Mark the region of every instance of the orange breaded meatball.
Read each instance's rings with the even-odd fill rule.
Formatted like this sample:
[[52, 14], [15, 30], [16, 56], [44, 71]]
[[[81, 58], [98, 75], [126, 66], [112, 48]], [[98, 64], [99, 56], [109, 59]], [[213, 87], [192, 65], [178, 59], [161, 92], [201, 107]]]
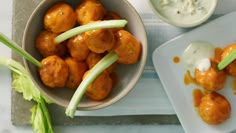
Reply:
[[201, 100], [201, 102], [199, 106], [199, 113], [203, 121], [204, 121], [209, 124], [215, 125], [219, 124], [223, 122], [229, 118], [230, 118], [231, 112], [231, 108], [230, 104], [226, 98], [222, 95], [219, 94], [215, 92], [213, 92], [204, 96]]
[[[90, 52], [86, 60], [87, 65], [88, 63], [89, 69], [90, 69], [98, 63], [103, 57], [103, 55], [102, 54], [98, 54], [93, 52]], [[106, 69], [109, 73], [113, 72], [117, 64], [116, 62], [114, 63], [109, 67]]]
[[90, 51], [85, 43], [85, 41], [84, 34], [80, 34], [76, 36], [75, 36], [70, 39], [69, 40], [67, 44], [68, 49], [71, 56], [76, 59], [80, 61], [82, 61], [86, 59]]
[[66, 87], [70, 89], [77, 89], [77, 88], [81, 82], [82, 80], [82, 78], [84, 74], [87, 70], [87, 68], [88, 68], [86, 63], [84, 62], [78, 61], [70, 57], [69, 57], [65, 59], [65, 61], [69, 69], [69, 75], [68, 79], [66, 83]]
[[77, 15], [77, 22], [81, 25], [83, 25], [88, 23], [92, 21], [102, 20], [102, 19], [106, 13], [106, 10], [100, 2], [99, 0], [83, 0], [82, 3], [79, 4], [75, 11]]
[[114, 20], [121, 19], [120, 15], [116, 14], [118, 13], [112, 12], [107, 12], [104, 17], [103, 19], [106, 20]]
[[86, 44], [90, 50], [96, 53], [103, 53], [112, 49], [115, 43], [115, 38], [113, 32], [109, 29], [97, 29], [95, 30], [87, 31], [85, 34], [85, 38]]
[[[106, 20], [118, 20], [122, 18], [117, 14], [114, 12], [107, 12], [103, 19]], [[111, 30], [115, 33], [118, 31], [124, 29], [122, 28], [112, 28]]]
[[46, 29], [52, 32], [56, 33], [60, 33], [68, 30], [74, 27], [76, 23], [76, 14], [71, 6], [66, 3], [62, 2], [58, 2], [49, 9], [46, 13], [44, 17], [44, 25], [45, 29]]
[[223, 88], [225, 84], [227, 76], [224, 71], [219, 71], [217, 68], [217, 64], [215, 62], [211, 61], [211, 66], [208, 70], [203, 72], [197, 69], [195, 71], [195, 77], [196, 83], [200, 85], [205, 89], [209, 91], [215, 91], [219, 90]]
[[103, 57], [101, 54], [93, 53], [95, 52], [90, 52], [86, 60], [86, 62], [88, 65], [90, 69], [98, 63]]
[[41, 62], [42, 66], [39, 70], [40, 77], [44, 85], [45, 85], [51, 88], [64, 87], [67, 81], [69, 73], [69, 70], [67, 65], [64, 60], [63, 60], [59, 57], [55, 55], [54, 55], [44, 58]]
[[53, 55], [63, 56], [65, 55], [67, 51], [66, 47], [64, 43], [60, 44], [55, 43], [54, 40], [54, 38], [59, 34], [53, 33], [45, 30], [40, 32], [36, 39], [36, 47], [42, 56], [45, 57]]
[[140, 58], [141, 53], [142, 49], [142, 47], [140, 43], [132, 34], [125, 30], [119, 30], [116, 35], [116, 41], [117, 39], [116, 46], [115, 44], [114, 50], [119, 56], [118, 63], [127, 64], [133, 64], [137, 63]]
[[[236, 44], [233, 44], [229, 45], [223, 49], [223, 53], [221, 55], [221, 60], [222, 60], [234, 50], [236, 50]], [[227, 73], [231, 75], [236, 77], [236, 60], [235, 60], [229, 64], [225, 69]]]
[[113, 72], [110, 73], [110, 76], [112, 80], [112, 88], [116, 86], [117, 85], [119, 81], [119, 77], [117, 73], [113, 71]]
[[[98, 101], [105, 99], [110, 93], [112, 89], [112, 82], [113, 82], [108, 72], [105, 71], [101, 73], [95, 80], [87, 89], [86, 91], [86, 95], [92, 99]], [[86, 74], [85, 75], [86, 77]]]

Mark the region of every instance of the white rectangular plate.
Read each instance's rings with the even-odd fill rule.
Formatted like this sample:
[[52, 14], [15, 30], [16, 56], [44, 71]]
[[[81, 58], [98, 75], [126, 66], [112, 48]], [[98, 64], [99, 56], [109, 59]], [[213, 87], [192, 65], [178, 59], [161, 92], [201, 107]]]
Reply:
[[186, 86], [184, 83], [184, 75], [186, 71], [181, 60], [177, 64], [172, 61], [175, 56], [181, 57], [184, 50], [191, 42], [200, 40], [207, 41], [211, 43], [217, 47], [223, 47], [232, 43], [236, 43], [236, 12], [233, 12], [210, 22], [197, 28], [174, 39], [163, 44], [154, 50], [152, 57], [155, 69], [157, 72], [170, 100], [185, 131], [189, 133], [217, 133], [228, 132], [232, 131], [236, 129], [236, 95], [233, 94], [233, 91], [230, 86], [230, 82], [228, 79], [227, 84], [223, 90], [219, 91], [219, 93], [225, 96], [229, 101], [231, 105], [232, 111], [230, 119], [220, 125], [214, 126], [209, 125], [202, 121], [195, 109], [192, 98], [192, 90], [198, 87], [191, 85]]

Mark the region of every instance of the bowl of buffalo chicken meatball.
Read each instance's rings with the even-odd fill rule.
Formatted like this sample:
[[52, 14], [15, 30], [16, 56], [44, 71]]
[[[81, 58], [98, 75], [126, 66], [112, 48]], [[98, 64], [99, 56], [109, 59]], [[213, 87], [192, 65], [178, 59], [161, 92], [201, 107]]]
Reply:
[[[23, 48], [41, 63], [41, 67], [38, 67], [31, 63], [25, 60], [24, 63], [34, 82], [41, 92], [55, 103], [66, 108], [75, 94], [80, 88], [87, 77], [93, 73], [99, 73], [85, 88], [81, 99], [76, 108], [79, 110], [92, 110], [106, 107], [118, 101], [128, 94], [138, 81], [144, 69], [147, 56], [147, 38], [143, 23], [137, 12], [130, 4], [127, 0], [115, 0], [117, 1], [105, 0], [44, 0], [39, 4], [30, 17], [26, 26], [23, 37]], [[72, 35], [70, 32], [77, 28], [81, 29], [93, 26], [96, 22], [99, 26], [95, 28], [84, 30]], [[106, 22], [120, 21], [127, 23], [123, 26], [106, 26]], [[67, 37], [60, 41], [55, 40], [61, 35]], [[105, 60], [111, 60], [110, 54], [114, 60], [108, 65], [106, 64], [110, 62]], [[104, 67], [104, 69], [98, 72], [95, 68]], [[102, 27], [98, 24], [105, 22]], [[105, 61], [105, 65], [99, 62]]]

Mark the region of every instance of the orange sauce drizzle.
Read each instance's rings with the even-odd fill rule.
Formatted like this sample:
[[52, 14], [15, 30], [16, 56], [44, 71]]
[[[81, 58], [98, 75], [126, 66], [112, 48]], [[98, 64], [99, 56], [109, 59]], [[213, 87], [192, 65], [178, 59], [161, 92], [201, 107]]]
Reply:
[[223, 51], [222, 48], [217, 47], [217, 49], [216, 47], [214, 52], [215, 54], [214, 60], [219, 63], [221, 59], [221, 55]]
[[201, 102], [201, 100], [204, 95], [204, 93], [199, 89], [194, 89], [192, 93], [193, 97], [194, 105], [195, 107], [199, 107], [199, 106]]
[[187, 85], [192, 84], [190, 83], [195, 84], [196, 84], [196, 83], [195, 79], [191, 76], [190, 71], [186, 71], [186, 72], [184, 76], [184, 84]]
[[173, 62], [175, 63], [179, 63], [180, 62], [180, 58], [178, 56], [174, 56], [176, 57], [173, 57]]

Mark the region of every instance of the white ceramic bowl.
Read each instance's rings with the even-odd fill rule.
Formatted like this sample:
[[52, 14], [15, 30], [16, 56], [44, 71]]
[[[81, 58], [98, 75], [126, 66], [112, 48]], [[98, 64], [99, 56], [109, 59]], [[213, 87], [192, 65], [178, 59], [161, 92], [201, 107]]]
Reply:
[[[117, 85], [113, 89], [109, 97], [102, 101], [97, 102], [92, 100], [88, 98], [83, 98], [79, 105], [78, 109], [83, 110], [90, 110], [99, 109], [110, 105], [116, 102], [128, 94], [138, 81], [143, 71], [146, 62], [147, 54], [147, 39], [146, 34], [143, 23], [140, 17], [136, 11], [127, 0], [100, 0], [103, 5], [107, 10], [116, 12], [123, 18], [127, 20], [128, 22], [126, 29], [134, 35], [142, 44], [142, 54], [140, 60], [137, 64], [133, 65], [118, 65], [116, 71], [119, 77], [119, 81]], [[46, 11], [51, 6], [56, 2], [61, 1], [67, 2], [75, 8], [80, 1], [80, 0], [74, 1], [76, 0], [43, 0], [37, 7], [34, 11], [29, 19], [24, 32], [23, 39], [23, 48], [28, 52], [34, 57], [39, 60], [43, 59], [42, 58], [39, 53], [35, 47], [35, 40], [37, 35], [43, 28], [43, 18]], [[39, 77], [37, 67], [25, 60], [26, 67], [37, 86], [43, 94], [50, 98], [54, 102], [59, 105], [66, 107], [69, 103], [74, 91], [67, 89], [49, 89], [43, 85]]]
[[153, 10], [153, 11], [159, 18], [165, 22], [177, 27], [188, 28], [197, 26], [207, 21], [208, 19], [213, 13], [214, 12], [218, 2], [218, 0], [184, 0], [180, 1], [174, 0], [149, 0], [149, 4]]

